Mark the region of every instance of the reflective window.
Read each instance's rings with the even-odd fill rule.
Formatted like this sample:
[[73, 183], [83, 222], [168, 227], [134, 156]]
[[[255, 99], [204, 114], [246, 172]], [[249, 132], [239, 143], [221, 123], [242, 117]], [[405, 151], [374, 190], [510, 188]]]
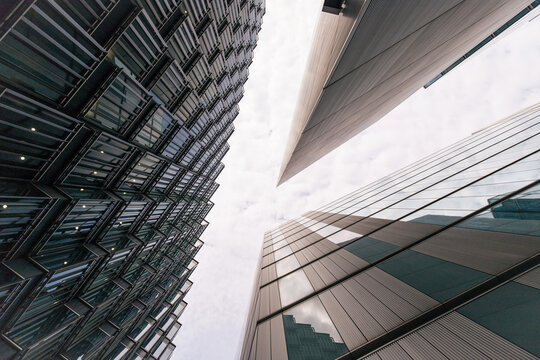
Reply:
[[300, 265], [298, 261], [294, 255], [293, 255], [286, 257], [276, 263], [276, 267], [277, 275], [278, 277], [283, 275], [299, 267], [300, 267]]
[[457, 311], [490, 330], [534, 354], [540, 357], [540, 342], [538, 338], [540, 331], [540, 290], [536, 288], [520, 284], [513, 281], [498, 288], [462, 307]]
[[283, 320], [288, 356], [289, 360], [334, 359], [349, 351], [348, 350], [337, 330], [327, 313], [318, 297], [314, 297], [283, 313]]
[[305, 296], [308, 295], [314, 291], [308, 279], [303, 270], [299, 270], [279, 279], [278, 284], [280, 292], [280, 295], [282, 306], [285, 306], [296, 301]]
[[490, 278], [492, 276], [470, 268], [446, 261], [411, 250], [406, 250], [377, 265], [377, 267], [435, 299], [441, 302], [449, 299]]
[[368, 237], [364, 237], [357, 241], [353, 242], [349, 245], [345, 246], [344, 249], [365, 260], [370, 263], [378, 260], [394, 252], [400, 248], [395, 245]]
[[278, 260], [283, 258], [288, 255], [292, 254], [292, 251], [290, 247], [288, 246], [281, 248], [274, 252], [274, 256], [275, 260]]

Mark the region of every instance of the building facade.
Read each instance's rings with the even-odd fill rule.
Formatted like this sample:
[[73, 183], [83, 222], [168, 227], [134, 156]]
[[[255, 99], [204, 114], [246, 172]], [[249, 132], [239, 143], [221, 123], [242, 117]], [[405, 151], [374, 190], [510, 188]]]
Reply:
[[231, 135], [265, 9], [264, 0], [6, 0], [0, 4], [0, 359], [169, 359], [175, 347], [172, 341], [181, 326], [179, 319], [186, 305], [183, 298], [192, 285], [188, 278], [198, 264], [193, 258], [203, 244], [199, 238], [208, 224], [204, 219], [214, 204], [209, 200], [219, 185], [214, 181], [224, 167], [220, 161], [228, 150], [227, 139]]
[[524, 17], [540, 4], [539, 0], [494, 0], [489, 2], [480, 0], [448, 0], [442, 1], [420, 0], [401, 1], [387, 0], [325, 0], [315, 33], [285, 152], [278, 183], [284, 182], [376, 122], [419, 89], [430, 85], [520, 19]]
[[242, 350], [241, 359], [287, 360], [312, 359], [540, 359], [540, 146], [540, 103], [488, 127], [459, 142], [314, 211], [309, 212], [266, 233]]

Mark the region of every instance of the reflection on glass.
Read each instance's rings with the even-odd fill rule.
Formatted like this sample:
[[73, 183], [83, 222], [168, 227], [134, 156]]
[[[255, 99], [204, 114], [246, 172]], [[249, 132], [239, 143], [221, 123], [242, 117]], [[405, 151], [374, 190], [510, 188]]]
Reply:
[[[463, 222], [458, 225], [460, 227], [483, 230], [511, 233], [536, 236], [540, 236], [540, 186], [536, 186], [515, 196], [503, 201], [484, 212]], [[505, 195], [489, 198], [488, 202], [492, 203], [498, 200]]]
[[[372, 263], [399, 249], [399, 247], [393, 244], [383, 241], [377, 240], [369, 237], [365, 237], [356, 241], [355, 241], [350, 244], [345, 246], [344, 249], [350, 252], [368, 262]], [[346, 245], [342, 243], [340, 246]]]
[[274, 252], [275, 261], [283, 258], [288, 255], [292, 254], [292, 251], [290, 247], [288, 246], [286, 246]]
[[308, 279], [303, 270], [299, 270], [281, 278], [278, 282], [282, 306], [285, 306], [313, 292], [314, 290], [311, 285]]
[[273, 249], [279, 249], [284, 246], [288, 244], [286, 240], [282, 240], [278, 242], [273, 245]]
[[445, 301], [488, 279], [491, 275], [460, 265], [431, 256], [410, 250], [406, 250], [377, 265], [377, 267], [433, 298], [441, 302]]
[[[481, 325], [532, 353], [540, 357], [540, 343], [538, 340], [538, 334], [540, 334], [540, 313], [538, 310], [540, 307], [540, 289], [524, 285], [512, 281], [482, 296], [459, 309], [458, 312]], [[536, 271], [536, 281], [540, 276], [540, 272]]]
[[289, 360], [334, 359], [347, 352], [348, 350], [318, 297], [316, 296], [283, 313], [283, 319], [288, 356]]
[[290, 256], [286, 257], [276, 263], [276, 267], [277, 275], [278, 277], [283, 275], [301, 266], [294, 255]]
[[363, 235], [357, 233], [331, 225], [326, 225], [324, 228], [320, 229], [320, 223], [316, 225], [310, 226], [309, 225], [309, 229], [315, 232], [326, 239], [331, 241], [336, 244], [352, 240]]

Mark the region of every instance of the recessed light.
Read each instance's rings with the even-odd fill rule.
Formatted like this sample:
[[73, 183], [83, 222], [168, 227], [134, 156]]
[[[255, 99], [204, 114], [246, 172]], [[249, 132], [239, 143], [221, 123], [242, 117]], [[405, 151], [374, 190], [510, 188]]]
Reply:
[[100, 153], [103, 154], [105, 152], [101, 150]]
[[93, 174], [96, 175], [97, 175], [97, 171], [93, 171]]
[[5, 204], [3, 204], [2, 207], [4, 209], [6, 209], [8, 206]]
[[21, 155], [20, 160], [24, 160], [23, 161], [26, 159], [23, 155], [22, 157]]
[[84, 191], [84, 188], [80, 188], [80, 191]]
[[80, 228], [77, 226], [74, 228], [77, 230]]
[[116, 249], [114, 247], [110, 249], [114, 251]]
[[86, 205], [82, 205], [82, 208], [86, 208]]
[[31, 131], [35, 132], [33, 131], [36, 131], [36, 128], [32, 127], [31, 130]]
[[67, 265], [69, 263], [66, 261], [64, 261], [64, 265]]

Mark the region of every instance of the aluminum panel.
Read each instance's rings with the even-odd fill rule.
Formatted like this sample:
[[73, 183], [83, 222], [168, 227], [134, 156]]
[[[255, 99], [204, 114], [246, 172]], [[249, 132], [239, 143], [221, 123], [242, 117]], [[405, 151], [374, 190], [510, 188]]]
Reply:
[[377, 281], [366, 273], [364, 273], [356, 277], [356, 280], [367, 290], [377, 298], [379, 299], [390, 309], [403, 320], [407, 320], [412, 318], [421, 312], [411, 304], [403, 299], [399, 294], [397, 294], [383, 284]]
[[309, 265], [303, 268], [303, 269], [311, 283], [315, 291], [319, 290], [325, 286], [325, 283], [311, 265]]
[[271, 342], [270, 321], [266, 321], [258, 325], [257, 332], [256, 360], [271, 360]]
[[260, 298], [259, 313], [258, 318], [260, 319], [270, 314], [270, 286], [266, 286], [260, 289]]
[[538, 268], [532, 270], [521, 276], [513, 280], [516, 282], [539, 289], [540, 289], [540, 267], [536, 267]]
[[462, 228], [450, 228], [427, 241], [420, 244], [413, 250], [436, 257], [494, 275], [527, 258], [540, 252], [540, 243], [537, 237], [514, 234], [512, 234], [512, 241], [508, 241], [509, 234], [505, 233]]
[[277, 311], [281, 308], [280, 297], [279, 293], [278, 284], [277, 282], [272, 282], [274, 283], [269, 284], [269, 307], [270, 313], [273, 313]]
[[382, 327], [387, 331], [395, 327], [404, 321], [391, 310], [376, 297], [368, 291], [357, 281], [353, 278], [342, 283], [343, 285], [353, 296]]
[[362, 333], [365, 338], [369, 341], [382, 334], [386, 331], [383, 328], [373, 317], [341, 284], [330, 289], [332, 293]]
[[458, 336], [478, 350], [490, 358], [495, 360], [514, 359], [532, 360], [537, 358], [531, 354], [519, 347], [464, 316], [456, 312], [453, 312], [438, 320], [440, 324]]
[[335, 282], [336, 281], [336, 277], [331, 274], [326, 267], [324, 267], [322, 263], [319, 261], [312, 263], [311, 265], [315, 271], [320, 277], [325, 284], [325, 285], [329, 285]]
[[436, 360], [447, 360], [448, 358], [442, 354], [439, 350], [432, 345], [425, 339], [416, 332], [414, 332], [398, 341], [399, 345], [407, 352], [412, 359], [419, 360], [431, 359]]
[[279, 315], [270, 320], [271, 336], [271, 356], [272, 360], [288, 360], [287, 350], [282, 317], [283, 316]]
[[344, 270], [340, 268], [337, 264], [328, 257], [326, 257], [319, 260], [330, 272], [335, 278], [340, 279], [346, 276], [347, 274]]
[[348, 348], [352, 349], [366, 342], [365, 338], [357, 327], [340, 305], [330, 291], [325, 291], [319, 295], [319, 297], [335, 326]]
[[365, 272], [377, 281], [391, 289], [406, 301], [421, 311], [425, 311], [439, 304], [437, 301], [407, 284], [376, 267], [374, 267]]

